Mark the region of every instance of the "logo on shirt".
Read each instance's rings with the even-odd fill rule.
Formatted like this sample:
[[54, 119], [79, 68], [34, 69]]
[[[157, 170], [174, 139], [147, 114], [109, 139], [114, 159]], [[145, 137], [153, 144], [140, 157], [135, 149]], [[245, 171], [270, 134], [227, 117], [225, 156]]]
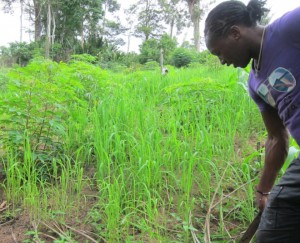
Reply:
[[267, 103], [273, 107], [275, 107], [276, 103], [274, 97], [276, 93], [275, 91], [288, 93], [292, 91], [295, 88], [296, 84], [296, 80], [289, 70], [288, 70], [284, 68], [280, 67], [276, 69], [275, 69], [269, 77], [261, 84], [259, 86], [257, 90], [258, 95]]

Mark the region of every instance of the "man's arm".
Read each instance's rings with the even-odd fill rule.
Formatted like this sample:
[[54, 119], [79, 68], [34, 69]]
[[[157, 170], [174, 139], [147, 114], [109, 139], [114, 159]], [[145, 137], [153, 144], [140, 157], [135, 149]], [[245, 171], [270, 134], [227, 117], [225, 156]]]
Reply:
[[[270, 192], [274, 184], [276, 178], [286, 158], [288, 153], [289, 143], [289, 134], [278, 114], [276, 110], [272, 109], [261, 113], [265, 125], [268, 133], [268, 135], [265, 146], [265, 161], [259, 184], [258, 183], [257, 189], [261, 192], [266, 193]], [[263, 210], [265, 206], [267, 200], [267, 196], [260, 193], [256, 193], [256, 201], [258, 206], [260, 210]]]

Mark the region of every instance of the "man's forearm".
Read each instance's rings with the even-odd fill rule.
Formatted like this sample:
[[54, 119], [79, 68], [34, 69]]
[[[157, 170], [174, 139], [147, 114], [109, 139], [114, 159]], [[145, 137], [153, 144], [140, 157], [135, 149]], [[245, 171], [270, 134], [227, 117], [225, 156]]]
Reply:
[[289, 141], [289, 136], [287, 132], [283, 133], [279, 138], [273, 137], [268, 137], [265, 147], [265, 162], [260, 181], [258, 187], [259, 190], [263, 192], [269, 192], [273, 186], [277, 176], [285, 161], [288, 153]]

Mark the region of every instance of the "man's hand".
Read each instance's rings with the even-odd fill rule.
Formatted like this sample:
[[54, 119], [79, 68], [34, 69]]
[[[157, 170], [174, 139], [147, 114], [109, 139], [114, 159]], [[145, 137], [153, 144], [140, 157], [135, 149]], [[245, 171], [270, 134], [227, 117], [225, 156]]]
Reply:
[[267, 203], [268, 197], [268, 195], [263, 195], [260, 193], [256, 192], [256, 204], [258, 208], [261, 212], [263, 211]]

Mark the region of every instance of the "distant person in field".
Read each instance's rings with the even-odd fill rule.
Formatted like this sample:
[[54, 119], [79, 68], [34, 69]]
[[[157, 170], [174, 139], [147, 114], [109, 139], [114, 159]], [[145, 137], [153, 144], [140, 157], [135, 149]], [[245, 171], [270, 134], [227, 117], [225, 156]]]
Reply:
[[268, 10], [264, 6], [266, 1], [258, 0], [252, 0], [246, 5], [239, 1], [224, 1], [218, 5], [209, 13], [205, 23], [205, 39], [208, 50], [219, 58], [222, 64], [245, 68], [251, 61], [251, 70], [249, 75], [248, 86], [250, 95], [257, 105], [261, 113], [268, 135], [265, 146], [265, 156], [264, 167], [261, 173], [260, 180], [256, 188], [256, 200], [258, 208], [263, 211], [261, 221], [256, 236], [257, 242], [286, 242], [295, 243], [300, 242], [300, 161], [299, 157], [292, 162], [278, 184], [274, 186], [275, 180], [287, 157], [289, 146], [289, 135], [291, 135], [300, 146], [300, 7], [287, 13], [267, 26], [261, 26], [257, 24]]
[[167, 75], [169, 71], [168, 68], [164, 67], [162, 69], [162, 73], [161, 71], [162, 75]]

